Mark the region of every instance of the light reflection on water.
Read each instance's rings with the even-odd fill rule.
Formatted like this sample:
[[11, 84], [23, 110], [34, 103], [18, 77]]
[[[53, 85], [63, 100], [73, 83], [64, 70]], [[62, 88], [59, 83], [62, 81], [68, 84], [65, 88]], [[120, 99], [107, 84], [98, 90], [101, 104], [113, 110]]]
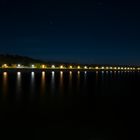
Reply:
[[69, 74], [69, 87], [68, 85], [69, 90], [69, 94], [71, 94], [72, 84], [72, 71], [70, 71]]
[[85, 71], [84, 74], [84, 87], [83, 85], [84, 91], [86, 89], [87, 85], [87, 71]]
[[103, 71], [101, 71], [101, 78], [103, 82], [105, 77], [105, 72]]
[[21, 76], [21, 72], [17, 72], [17, 76], [16, 85], [16, 91], [17, 95], [16, 93], [16, 98], [18, 101], [21, 97], [22, 89]]
[[[78, 95], [81, 91], [81, 89], [86, 90], [91, 90], [89, 89], [88, 88], [89, 84], [93, 85], [92, 91], [95, 93], [102, 91], [103, 93], [109, 86], [107, 85], [111, 85], [113, 81], [117, 82], [123, 78], [127, 78], [129, 76], [131, 79], [132, 74], [124, 71], [98, 71], [91, 73], [92, 72], [82, 71], [84, 72], [79, 71], [75, 72], [76, 71], [62, 72], [64, 71], [57, 72], [53, 71], [49, 73], [43, 71], [40, 73], [31, 72], [29, 77], [28, 76], [27, 78], [28, 74], [27, 75], [18, 71], [14, 77], [14, 74], [8, 74], [7, 72], [3, 72], [2, 75], [2, 85], [1, 90], [3, 94], [2, 95], [2, 96], [6, 96], [8, 94], [9, 90], [9, 81], [13, 81], [8, 79], [12, 76], [16, 81], [12, 84], [17, 87], [14, 89], [13, 87], [13, 91], [14, 95], [16, 92], [16, 98], [19, 99], [23, 96], [24, 92], [25, 91], [29, 92], [30, 97], [33, 98], [37, 95], [42, 96], [44, 99], [44, 96], [49, 94], [55, 97], [55, 93], [59, 95], [64, 95], [65, 93], [64, 91], [70, 95], [71, 94], [72, 95], [75, 91]], [[29, 79], [29, 81], [25, 80]]]
[[80, 74], [81, 74], [79, 70], [77, 73], [77, 93], [79, 93], [80, 80]]
[[86, 85], [87, 77], [87, 71], [85, 71], [84, 74], [84, 87]]
[[63, 83], [64, 85], [63, 81], [64, 83], [63, 78], [63, 71], [60, 71], [60, 94], [62, 95], [64, 90], [63, 87], [64, 89], [63, 85], [64, 87]]
[[95, 78], [95, 85], [99, 84], [98, 83], [99, 73], [97, 70], [96, 72], [95, 75], [96, 73]]
[[41, 96], [43, 96], [45, 95], [46, 85], [46, 76], [44, 71], [43, 70], [41, 77], [41, 94], [40, 92]]
[[31, 72], [31, 83], [30, 84], [31, 94], [32, 98], [34, 96], [35, 88], [35, 73], [33, 72]]
[[[54, 134], [54, 129], [62, 131], [65, 129], [67, 131], [61, 132], [66, 134], [64, 138], [68, 135], [72, 135], [70, 139], [75, 138], [75, 133], [78, 139], [80, 134], [81, 137], [81, 132], [84, 132], [83, 138], [90, 137], [89, 132], [91, 132], [91, 136], [95, 136], [93, 139], [102, 139], [107, 133], [107, 140], [113, 129], [118, 131], [121, 127], [119, 138], [124, 130], [127, 130], [126, 126], [133, 122], [127, 124], [127, 120], [134, 120], [127, 114], [137, 114], [138, 107], [136, 108], [136, 112], [134, 112], [136, 102], [131, 99], [131, 94], [138, 95], [140, 76], [138, 73], [123, 73], [121, 74], [117, 72], [110, 73], [110, 71], [101, 73], [101, 71], [97, 72], [77, 72], [73, 71], [67, 72], [55, 72], [28, 72], [27, 73], [23, 72], [0, 73], [0, 101], [1, 123], [1, 127], [11, 128], [11, 126], [24, 128], [26, 127], [31, 128], [42, 128], [47, 130], [51, 129], [50, 138], [52, 138], [52, 134]], [[31, 91], [33, 96], [38, 95], [33, 101], [29, 100], [29, 96], [31, 95]], [[54, 90], [59, 97], [46, 96], [46, 95], [53, 95], [52, 92]], [[72, 128], [73, 132], [67, 133], [68, 129], [66, 128]], [[19, 97], [23, 97], [18, 102], [14, 99]], [[101, 85], [102, 79], [102, 75], [104, 78], [104, 85]], [[7, 97], [3, 100], [2, 96], [7, 94]], [[97, 137], [93, 133], [94, 129], [97, 134]], [[67, 92], [72, 96], [67, 97]], [[41, 93], [45, 94], [45, 96], [40, 96]], [[124, 139], [125, 139], [127, 131], [124, 135]], [[126, 98], [130, 96], [130, 100]], [[60, 96], [62, 95], [66, 95], [65, 97]], [[78, 82], [80, 83], [78, 88]], [[62, 93], [60, 95], [60, 89]], [[82, 94], [85, 97], [81, 97]], [[107, 132], [105, 128], [105, 127], [107, 127]], [[101, 138], [98, 137], [101, 134]], [[51, 89], [52, 91], [48, 91]], [[85, 133], [86, 129], [87, 133]]]
[[17, 89], [17, 93], [20, 93], [21, 91], [21, 72], [17, 72], [17, 87], [16, 85]]
[[7, 96], [8, 90], [8, 76], [7, 72], [3, 72], [3, 95], [6, 96]]
[[53, 70], [51, 73], [51, 89], [52, 95], [55, 91], [55, 72]]

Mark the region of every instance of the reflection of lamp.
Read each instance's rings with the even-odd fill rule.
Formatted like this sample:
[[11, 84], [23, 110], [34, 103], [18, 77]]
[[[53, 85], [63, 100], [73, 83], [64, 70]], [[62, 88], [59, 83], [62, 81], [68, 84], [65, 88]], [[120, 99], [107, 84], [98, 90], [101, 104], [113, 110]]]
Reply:
[[17, 72], [17, 75], [20, 76], [21, 74], [21, 72]]
[[5, 72], [2, 74], [6, 77], [7, 76], [7, 72]]

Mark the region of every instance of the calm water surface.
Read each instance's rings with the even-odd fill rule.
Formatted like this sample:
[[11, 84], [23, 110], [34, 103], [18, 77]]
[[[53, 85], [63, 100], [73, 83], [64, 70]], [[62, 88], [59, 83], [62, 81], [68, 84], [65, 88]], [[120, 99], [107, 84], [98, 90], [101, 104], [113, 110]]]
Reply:
[[90, 72], [66, 72], [44, 71], [42, 72], [0, 72], [0, 112], [1, 128], [35, 128], [45, 130], [45, 134], [51, 139], [68, 139], [81, 140], [104, 139], [106, 140], [111, 139], [128, 139], [129, 136], [133, 129], [134, 124], [137, 119], [138, 113], [138, 106], [139, 104], [138, 99], [135, 99], [139, 93], [140, 77], [140, 73], [136, 72]]

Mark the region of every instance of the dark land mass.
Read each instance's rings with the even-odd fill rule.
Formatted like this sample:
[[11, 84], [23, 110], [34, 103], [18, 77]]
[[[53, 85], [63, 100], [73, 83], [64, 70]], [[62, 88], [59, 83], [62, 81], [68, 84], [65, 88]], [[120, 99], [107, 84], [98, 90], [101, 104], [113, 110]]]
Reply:
[[[87, 64], [89, 65], [82, 63], [80, 64], [71, 62], [57, 61], [51, 61], [36, 59], [26, 56], [15, 55], [7, 54], [0, 54], [0, 65], [7, 64], [9, 65], [14, 64], [21, 64], [27, 66], [33, 64], [42, 64], [53, 65], [51, 64], [60, 65], [62, 64], [66, 66], [72, 65], [76, 65], [74, 66], [79, 65], [85, 66], [83, 65], [92, 66], [121, 66], [123, 65], [119, 65], [115, 64], [117, 65], [104, 64], [100, 65], [102, 64], [89, 64], [91, 65]], [[128, 66], [127, 64], [126, 66]]]
[[6, 54], [8, 55], [0, 55], [0, 63], [1, 65], [6, 63], [7, 64], [22, 64], [27, 65], [33, 63], [43, 63], [45, 62], [37, 59], [34, 59], [29, 57], [16, 55], [10, 55]]
[[15, 64], [22, 64], [26, 66], [26, 65], [35, 64], [50, 64], [50, 65], [54, 64], [58, 65], [62, 64], [67, 65], [73, 64], [78, 65], [77, 63], [71, 63], [73, 62], [69, 63], [65, 62], [60, 61], [62, 62], [58, 61], [60, 62], [56, 61], [49, 61], [45, 60], [47, 61], [43, 60], [35, 59], [30, 57], [17, 55], [4, 54], [0, 54], [0, 65], [5, 64], [10, 64], [8, 65]]

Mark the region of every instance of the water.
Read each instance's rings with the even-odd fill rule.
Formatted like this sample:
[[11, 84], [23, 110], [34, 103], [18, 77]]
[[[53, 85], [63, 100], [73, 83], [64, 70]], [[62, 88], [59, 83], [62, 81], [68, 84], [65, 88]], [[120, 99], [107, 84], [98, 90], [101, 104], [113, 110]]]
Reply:
[[106, 71], [96, 72], [85, 72], [60, 71], [27, 72], [23, 71], [21, 72], [0, 72], [0, 112], [1, 128], [35, 128], [39, 130], [45, 130], [45, 133], [49, 139], [70, 139], [79, 140], [106, 139], [104, 140], [113, 139], [127, 139], [132, 131], [134, 126], [133, 123], [136, 122], [138, 115], [137, 111], [138, 107], [138, 99], [133, 98], [139, 94], [140, 73], [136, 72], [110, 72]]

